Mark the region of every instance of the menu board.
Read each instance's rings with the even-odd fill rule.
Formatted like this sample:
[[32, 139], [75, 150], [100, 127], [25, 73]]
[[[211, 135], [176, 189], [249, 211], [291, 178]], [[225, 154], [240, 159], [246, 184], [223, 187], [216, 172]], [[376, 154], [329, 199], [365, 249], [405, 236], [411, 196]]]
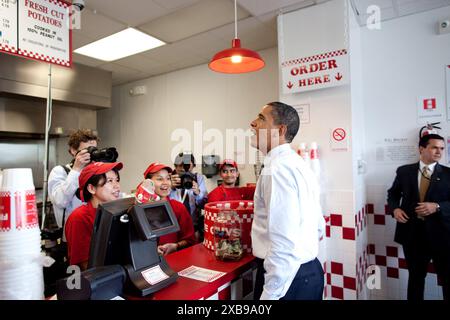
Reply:
[[0, 30], [0, 51], [19, 55], [24, 57], [64, 66], [71, 66], [72, 59], [71, 48], [71, 25], [70, 4], [60, 0], [0, 0], [0, 17], [1, 21]]
[[17, 53], [17, 1], [14, 2], [10, 0], [0, 0], [0, 51], [4, 52]]

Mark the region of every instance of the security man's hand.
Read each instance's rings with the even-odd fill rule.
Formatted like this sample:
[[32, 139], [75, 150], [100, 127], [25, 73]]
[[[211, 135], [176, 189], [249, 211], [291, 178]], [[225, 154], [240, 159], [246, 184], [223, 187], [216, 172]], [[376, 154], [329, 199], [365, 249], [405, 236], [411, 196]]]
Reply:
[[395, 209], [393, 213], [396, 220], [401, 223], [406, 223], [409, 219], [409, 218], [405, 212], [402, 209], [398, 208], [396, 209]]
[[88, 149], [82, 149], [76, 154], [74, 164], [72, 168], [72, 170], [74, 170], [80, 172], [85, 166], [91, 162], [90, 155], [90, 153], [86, 150]]
[[179, 175], [177, 174], [172, 174], [171, 176], [172, 188], [174, 188], [174, 189], [178, 187], [180, 187], [181, 183], [181, 179]]
[[438, 207], [436, 203], [428, 202], [421, 202], [423, 203], [418, 203], [418, 205], [415, 209], [415, 213], [416, 212], [418, 216], [423, 217], [433, 214], [436, 212]]

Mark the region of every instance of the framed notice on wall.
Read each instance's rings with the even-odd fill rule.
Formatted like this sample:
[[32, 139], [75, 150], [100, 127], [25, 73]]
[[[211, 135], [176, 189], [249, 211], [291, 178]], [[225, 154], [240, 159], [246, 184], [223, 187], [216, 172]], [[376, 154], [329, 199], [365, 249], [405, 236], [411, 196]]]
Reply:
[[18, 55], [27, 58], [38, 60], [69, 67], [72, 63], [71, 42], [71, 29], [70, 4], [60, 0], [0, 0], [0, 51], [6, 53]]

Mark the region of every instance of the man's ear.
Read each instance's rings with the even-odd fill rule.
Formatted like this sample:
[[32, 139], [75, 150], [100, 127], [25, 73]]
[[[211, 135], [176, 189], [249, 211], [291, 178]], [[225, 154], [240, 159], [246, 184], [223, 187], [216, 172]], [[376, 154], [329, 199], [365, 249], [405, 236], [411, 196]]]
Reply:
[[71, 147], [70, 147], [68, 151], [71, 156], [74, 157], [75, 157], [75, 156], [77, 152], [77, 150]]
[[280, 124], [279, 132], [279, 136], [283, 138], [287, 137], [286, 136], [287, 130], [287, 125], [282, 124], [281, 126]]

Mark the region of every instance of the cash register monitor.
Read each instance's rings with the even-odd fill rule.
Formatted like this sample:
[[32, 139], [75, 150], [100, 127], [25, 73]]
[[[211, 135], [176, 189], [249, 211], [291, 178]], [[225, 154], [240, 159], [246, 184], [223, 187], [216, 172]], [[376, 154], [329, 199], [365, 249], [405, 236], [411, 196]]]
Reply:
[[135, 203], [134, 197], [124, 198], [101, 204], [98, 207], [94, 224], [90, 247], [90, 254], [88, 264], [88, 268], [119, 264], [122, 265], [129, 263], [129, 230], [127, 213], [132, 208]]
[[157, 238], [163, 235], [179, 231], [179, 225], [176, 217], [168, 201], [157, 201], [144, 204], [135, 205], [132, 211], [132, 217], [136, 230], [143, 241]]
[[[163, 257], [159, 255], [157, 249], [159, 236], [179, 231], [179, 225], [176, 217], [168, 201], [159, 201], [142, 204], [135, 204], [135, 198], [124, 198], [99, 205], [97, 212], [92, 235], [88, 268], [110, 265], [122, 265], [127, 272], [127, 283], [125, 288], [128, 292], [144, 296], [154, 292], [176, 281], [178, 276], [170, 267]], [[156, 273], [158, 280], [153, 277]]]

